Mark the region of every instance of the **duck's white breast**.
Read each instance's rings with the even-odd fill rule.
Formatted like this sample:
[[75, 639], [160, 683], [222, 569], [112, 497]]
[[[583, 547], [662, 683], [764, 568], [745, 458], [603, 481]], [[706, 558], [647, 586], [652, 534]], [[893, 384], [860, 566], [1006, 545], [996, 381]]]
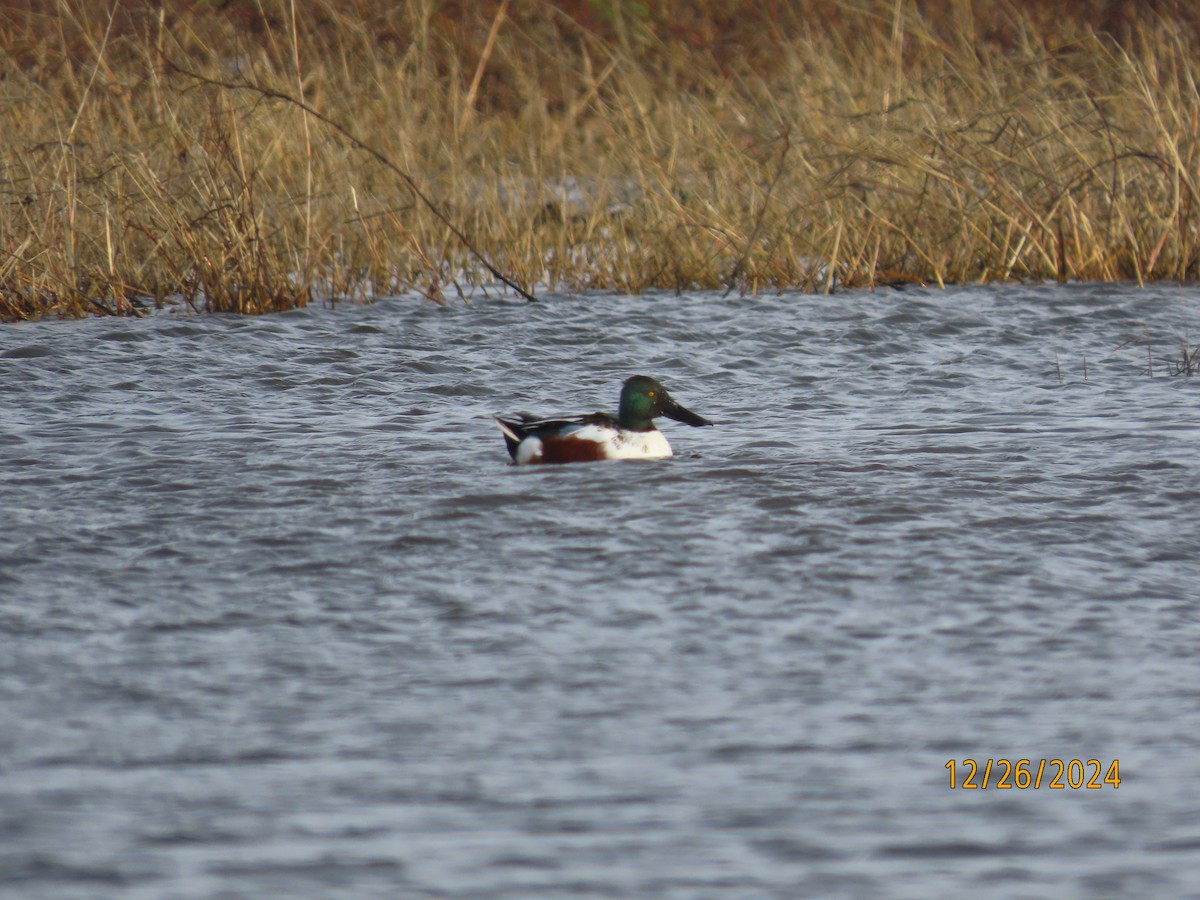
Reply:
[[672, 457], [673, 452], [665, 436], [658, 429], [646, 432], [613, 432], [610, 437], [609, 459], [660, 459]]

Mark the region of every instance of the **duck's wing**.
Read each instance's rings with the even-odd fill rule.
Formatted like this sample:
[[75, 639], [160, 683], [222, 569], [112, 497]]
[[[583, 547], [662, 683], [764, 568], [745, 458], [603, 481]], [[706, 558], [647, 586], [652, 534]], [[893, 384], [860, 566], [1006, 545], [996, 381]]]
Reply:
[[617, 419], [606, 413], [599, 412], [586, 415], [548, 419], [539, 419], [527, 413], [519, 413], [513, 418], [503, 418], [499, 416], [492, 417], [504, 435], [508, 451], [513, 459], [516, 459], [517, 448], [522, 441], [531, 436], [561, 435], [579, 427], [590, 425], [617, 428]]

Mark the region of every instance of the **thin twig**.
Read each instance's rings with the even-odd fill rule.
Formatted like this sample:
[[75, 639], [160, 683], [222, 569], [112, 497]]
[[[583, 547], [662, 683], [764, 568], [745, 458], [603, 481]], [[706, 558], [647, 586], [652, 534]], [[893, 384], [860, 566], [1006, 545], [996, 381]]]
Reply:
[[185, 69], [167, 57], [163, 60], [168, 69], [183, 75], [200, 83], [232, 90], [252, 92], [265, 99], [279, 100], [291, 104], [333, 129], [357, 149], [367, 154], [402, 179], [412, 192], [488, 271], [489, 273], [528, 301], [537, 302], [536, 296], [502, 273], [471, 241], [462, 231], [421, 189], [415, 179], [380, 151], [356, 136], [349, 128], [300, 99], [285, 92], [247, 82], [238, 82], [216, 79]]

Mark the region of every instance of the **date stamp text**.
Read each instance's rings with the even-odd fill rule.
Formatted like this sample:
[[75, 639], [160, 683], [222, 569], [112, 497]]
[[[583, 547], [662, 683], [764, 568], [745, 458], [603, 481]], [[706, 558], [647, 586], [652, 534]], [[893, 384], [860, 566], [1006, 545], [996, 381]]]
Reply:
[[969, 758], [960, 760], [951, 759], [944, 766], [949, 772], [949, 787], [953, 789], [1039, 789], [1044, 785], [1052, 790], [1079, 789], [1101, 790], [1108, 786], [1115, 790], [1120, 787], [1119, 760], [1114, 759], [1106, 765], [1098, 759], [1042, 759], [1038, 760], [997, 758], [979, 760]]

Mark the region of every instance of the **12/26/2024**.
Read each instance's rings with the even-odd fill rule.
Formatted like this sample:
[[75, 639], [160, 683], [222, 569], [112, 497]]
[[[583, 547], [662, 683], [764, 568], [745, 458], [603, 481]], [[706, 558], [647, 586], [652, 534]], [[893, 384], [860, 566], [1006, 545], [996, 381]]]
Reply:
[[1099, 759], [1042, 759], [1035, 761], [1025, 758], [1015, 760], [1004, 758], [978, 760], [969, 758], [961, 760], [950, 760], [944, 765], [950, 774], [949, 785], [950, 789], [1040, 789], [1044, 784], [1050, 789], [1083, 789], [1100, 790], [1107, 786], [1116, 789], [1120, 787], [1119, 760], [1113, 759], [1106, 767]]

